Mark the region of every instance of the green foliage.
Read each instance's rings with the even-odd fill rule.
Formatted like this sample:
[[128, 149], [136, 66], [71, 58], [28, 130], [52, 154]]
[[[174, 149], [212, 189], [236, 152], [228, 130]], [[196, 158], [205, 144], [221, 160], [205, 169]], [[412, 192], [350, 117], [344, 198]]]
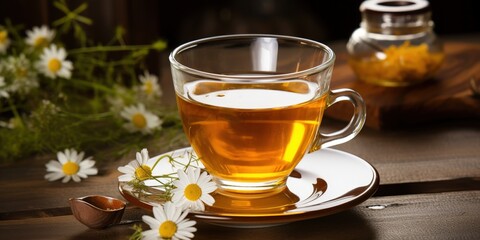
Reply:
[[134, 232], [129, 238], [129, 240], [141, 240], [142, 238], [142, 232], [143, 230], [141, 225], [134, 224], [132, 228], [134, 231]]
[[[143, 84], [139, 79], [142, 73], [148, 72], [145, 62], [148, 55], [153, 51], [163, 51], [166, 47], [166, 41], [158, 40], [146, 45], [126, 45], [123, 37], [126, 31], [121, 27], [117, 27], [115, 34], [110, 42], [106, 44], [96, 43], [88, 37], [83, 28], [93, 24], [92, 20], [81, 15], [89, 6], [85, 3], [71, 9], [64, 0], [54, 2], [54, 6], [66, 15], [52, 23], [55, 34], [49, 45], [42, 48], [32, 46], [26, 43], [25, 29], [20, 25], [15, 25], [7, 19], [0, 27], [0, 48], [2, 43], [2, 33], [5, 51], [0, 51], [0, 163], [13, 161], [38, 153], [52, 153], [69, 148], [75, 148], [92, 153], [107, 147], [113, 147], [121, 154], [133, 149], [138, 149], [147, 141], [159, 138], [162, 142], [179, 141], [173, 137], [182, 132], [176, 110], [166, 108], [161, 104], [161, 94], [151, 94], [142, 90]], [[71, 61], [73, 68], [70, 76], [57, 76], [53, 78], [43, 73], [38, 66], [45, 54], [45, 49], [54, 44], [67, 52], [66, 60]], [[142, 104], [148, 112], [156, 116], [163, 123], [148, 133], [128, 131], [124, 126], [129, 120], [120, 114], [126, 107], [138, 104]], [[73, 33], [77, 46], [67, 48], [62, 38]]]

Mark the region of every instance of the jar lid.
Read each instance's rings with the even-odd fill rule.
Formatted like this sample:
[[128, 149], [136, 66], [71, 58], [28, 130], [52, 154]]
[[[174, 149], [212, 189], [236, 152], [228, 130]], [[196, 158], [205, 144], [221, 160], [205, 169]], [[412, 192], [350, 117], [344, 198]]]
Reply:
[[429, 1], [424, 0], [365, 0], [360, 6], [360, 12], [376, 13], [403, 14], [409, 14], [424, 13], [430, 11]]
[[415, 34], [427, 31], [432, 28], [433, 24], [431, 17], [429, 2], [425, 0], [365, 0], [360, 6], [360, 10], [362, 14], [362, 21], [361, 26], [371, 33], [376, 33], [394, 35], [402, 35]]

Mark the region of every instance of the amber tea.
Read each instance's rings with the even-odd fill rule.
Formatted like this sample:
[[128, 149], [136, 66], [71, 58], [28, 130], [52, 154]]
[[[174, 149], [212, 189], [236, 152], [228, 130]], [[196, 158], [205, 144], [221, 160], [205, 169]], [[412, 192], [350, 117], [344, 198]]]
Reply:
[[290, 173], [310, 147], [320, 125], [321, 117], [326, 106], [326, 96], [315, 96], [317, 88], [314, 84], [299, 80], [280, 83], [243, 84], [239, 83], [220, 83], [212, 81], [197, 81], [185, 85], [185, 96], [176, 96], [185, 131], [193, 148], [198, 155], [208, 171], [222, 181], [247, 182], [276, 182], [284, 180], [284, 176]]

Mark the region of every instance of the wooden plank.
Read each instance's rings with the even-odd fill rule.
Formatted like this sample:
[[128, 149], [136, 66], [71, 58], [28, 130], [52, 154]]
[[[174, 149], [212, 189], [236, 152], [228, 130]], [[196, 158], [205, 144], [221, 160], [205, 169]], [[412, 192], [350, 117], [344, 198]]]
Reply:
[[470, 191], [468, 192], [457, 192], [433, 194], [423, 194], [373, 198], [359, 206], [361, 216], [368, 220], [375, 232], [375, 239], [480, 239], [480, 229], [477, 224], [480, 223], [480, 191]]
[[[446, 122], [439, 124], [431, 124], [427, 126], [419, 126], [407, 129], [378, 131], [370, 128], [364, 128], [358, 136], [349, 142], [333, 147], [357, 155], [370, 163], [379, 171], [381, 184], [432, 181], [452, 179], [467, 177], [480, 177], [480, 125], [474, 121], [458, 121], [456, 122]], [[329, 121], [325, 133], [339, 128], [345, 124]]]
[[[6, 213], [32, 211], [31, 215], [50, 215], [49, 212], [64, 211], [62, 208], [68, 207], [68, 199], [72, 197], [78, 197], [88, 195], [99, 194], [122, 198], [116, 187], [117, 185], [116, 177], [119, 175], [115, 168], [100, 168], [100, 174], [94, 177], [90, 177], [80, 183], [69, 182], [64, 184], [59, 181], [51, 182], [44, 180], [45, 171], [45, 167], [36, 163], [25, 167], [12, 167], [0, 169], [1, 180], [0, 181], [0, 186], [2, 193], [0, 197], [0, 220]], [[20, 213], [25, 215], [27, 213]]]
[[[412, 183], [455, 179], [469, 177], [480, 177], [480, 128], [476, 127], [475, 123], [451, 123], [422, 128], [399, 131], [378, 131], [371, 129], [363, 129], [359, 136], [350, 142], [334, 147], [361, 157], [371, 163], [379, 171], [381, 184]], [[68, 213], [68, 198], [96, 194], [108, 195], [122, 199], [117, 190], [117, 177], [121, 174], [115, 169], [133, 159], [131, 155], [119, 160], [104, 161], [99, 163], [99, 176], [90, 177], [78, 184], [72, 182], [64, 184], [60, 182], [49, 182], [44, 180], [45, 170], [44, 164], [52, 158], [47, 156], [28, 159], [0, 168], [0, 218], [22, 218], [28, 216], [54, 216]], [[330, 121], [324, 131], [331, 131], [344, 125], [342, 122]], [[162, 149], [151, 149], [151, 155], [162, 153]]]
[[[133, 152], [119, 159], [111, 159], [112, 154], [111, 149], [107, 149], [96, 154], [94, 158], [97, 161], [96, 166], [99, 170], [98, 175], [84, 179], [79, 184], [72, 181], [63, 184], [61, 181], [49, 182], [44, 179], [46, 172], [45, 164], [50, 160], [57, 157], [54, 155], [40, 155], [6, 164], [0, 167], [0, 220], [3, 218], [12, 218], [13, 215], [24, 216], [45, 216], [62, 214], [69, 210], [68, 199], [74, 197], [78, 197], [97, 194], [110, 196], [123, 199], [118, 190], [118, 184], [117, 177], [121, 175], [116, 168], [127, 164], [136, 157]], [[178, 148], [184, 147], [185, 143], [180, 140], [176, 140], [171, 143], [166, 143], [164, 138], [159, 141], [153, 142], [145, 142], [145, 146], [149, 149], [150, 156], [154, 156]]]
[[[195, 239], [266, 239], [407, 239], [480, 239], [480, 229], [477, 225], [480, 221], [480, 191], [411, 195], [372, 198], [353, 209], [326, 217], [292, 223], [268, 228], [248, 229], [229, 228], [201, 223], [196, 224], [198, 230], [195, 234]], [[109, 228], [105, 230], [93, 230], [89, 229], [75, 220], [73, 216], [64, 216], [18, 220], [0, 221], [0, 230], [4, 239], [63, 239], [67, 238], [76, 239], [125, 239], [133, 232], [130, 228], [132, 224], [123, 225]], [[138, 218], [145, 213], [140, 214], [136, 213]], [[149, 229], [144, 224], [144, 229]]]

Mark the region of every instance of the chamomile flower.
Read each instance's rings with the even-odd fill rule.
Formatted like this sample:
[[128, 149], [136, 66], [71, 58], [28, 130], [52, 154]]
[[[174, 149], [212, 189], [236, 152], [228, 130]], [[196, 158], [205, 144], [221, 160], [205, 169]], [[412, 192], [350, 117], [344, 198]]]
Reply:
[[67, 53], [64, 48], [59, 48], [55, 45], [52, 45], [48, 48], [44, 49], [37, 66], [39, 71], [48, 77], [54, 79], [57, 77], [70, 78], [71, 76], [71, 72], [73, 68], [72, 62], [66, 60]]
[[118, 168], [118, 172], [125, 173], [117, 178], [121, 182], [128, 182], [133, 180], [137, 180], [142, 181], [150, 178], [152, 173], [152, 167], [146, 164], [149, 158], [148, 150], [144, 148], [139, 152], [136, 153], [136, 160], [129, 162], [126, 166], [122, 166]]
[[8, 122], [2, 121], [0, 121], [0, 127], [11, 129], [15, 129], [20, 127], [23, 126], [22, 120], [21, 119], [16, 117], [11, 117]]
[[147, 70], [144, 74], [139, 76], [140, 81], [142, 84], [140, 87], [140, 91], [144, 94], [149, 98], [157, 97], [162, 95], [162, 92], [160, 86], [158, 82], [158, 78], [156, 75], [150, 74]]
[[205, 210], [204, 204], [211, 206], [216, 200], [208, 193], [211, 193], [217, 189], [216, 184], [212, 181], [212, 177], [205, 171], [200, 174], [200, 168], [188, 167], [186, 173], [179, 169], [177, 172], [179, 179], [173, 182], [174, 186], [176, 187], [172, 192], [172, 202], [176, 203], [184, 208], [201, 211]]
[[139, 103], [137, 106], [133, 106], [133, 105], [125, 107], [120, 115], [125, 119], [129, 121], [123, 125], [125, 129], [131, 132], [140, 132], [143, 134], [148, 134], [152, 133], [156, 129], [161, 127], [162, 122], [159, 117], [146, 110], [143, 104]]
[[20, 117], [12, 117], [11, 119], [10, 117], [9, 124], [9, 128], [13, 129], [20, 128], [24, 126], [24, 123]]
[[143, 216], [142, 219], [152, 229], [142, 232], [143, 239], [151, 240], [164, 239], [168, 239], [177, 240], [175, 239], [187, 240], [193, 238], [194, 236], [193, 232], [196, 232], [196, 228], [194, 226], [196, 222], [185, 217], [188, 215], [188, 210], [183, 210], [174, 205], [172, 202], [168, 202], [163, 205], [164, 206], [156, 205], [153, 208], [153, 213], [154, 217], [146, 215]]
[[55, 32], [54, 30], [50, 30], [47, 26], [44, 25], [40, 27], [35, 27], [31, 30], [27, 30], [26, 32], [27, 36], [26, 43], [36, 48], [42, 48], [47, 46], [51, 43], [55, 36]]
[[84, 155], [84, 152], [77, 153], [76, 149], [67, 149], [63, 152], [57, 152], [57, 160], [52, 160], [46, 164], [47, 172], [50, 172], [44, 176], [46, 180], [53, 181], [63, 178], [62, 182], [65, 183], [72, 179], [76, 182], [80, 182], [82, 178], [86, 178], [90, 175], [96, 175], [98, 172], [97, 168], [94, 167], [95, 163], [90, 157], [83, 159]]
[[129, 105], [134, 102], [136, 102], [136, 98], [133, 90], [117, 84], [113, 86], [113, 93], [108, 95], [106, 99], [110, 105], [110, 111], [118, 115], [119, 115], [125, 106]]
[[6, 85], [5, 80], [3, 76], [0, 76], [0, 98], [8, 98], [9, 96], [9, 95], [6, 89]]
[[0, 26], [0, 54], [1, 54], [5, 53], [10, 44], [10, 39], [8, 37], [8, 31], [4, 29]]
[[6, 70], [6, 74], [11, 77], [12, 82], [11, 83], [9, 89], [10, 92], [16, 92], [22, 94], [27, 94], [33, 89], [38, 87], [39, 85], [37, 76], [35, 72], [32, 68], [32, 65], [30, 61], [23, 53], [18, 56], [11, 56], [6, 59], [4, 69]]

